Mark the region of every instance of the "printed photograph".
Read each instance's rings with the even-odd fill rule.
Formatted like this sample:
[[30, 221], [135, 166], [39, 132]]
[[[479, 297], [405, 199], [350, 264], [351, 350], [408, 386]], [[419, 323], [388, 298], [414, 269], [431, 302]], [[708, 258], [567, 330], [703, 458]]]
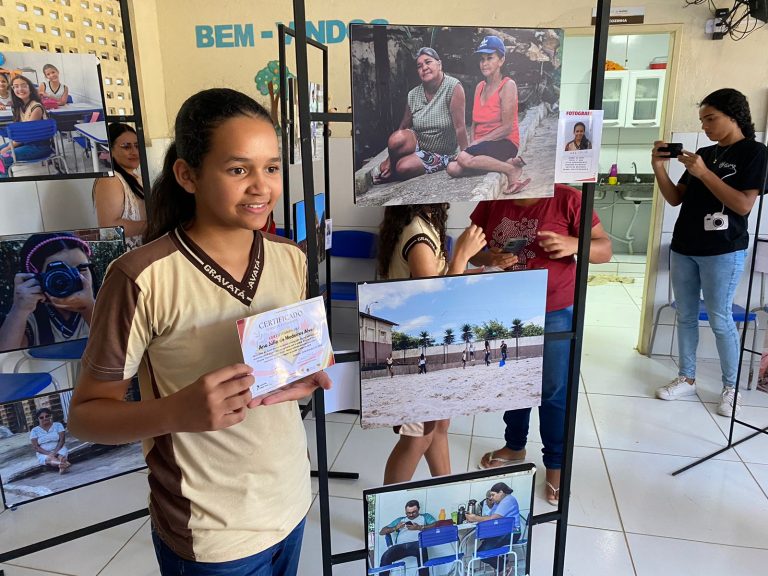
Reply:
[[437, 556], [447, 559], [442, 574], [484, 574], [521, 576], [528, 573], [527, 561], [535, 475], [535, 467], [530, 463], [500, 469], [436, 478], [420, 482], [411, 482], [364, 491], [368, 573], [426, 575], [425, 563]]
[[541, 394], [547, 271], [530, 270], [371, 283], [358, 285], [361, 383], [361, 424], [363, 428], [394, 426], [541, 405]]
[[561, 29], [366, 25], [350, 25], [352, 80], [355, 203], [366, 206], [452, 202], [472, 202], [497, 199], [545, 197], [553, 196], [563, 37]]
[[101, 85], [99, 57], [91, 54], [72, 54], [41, 52], [3, 52], [0, 67], [0, 182], [8, 180], [35, 180], [108, 176], [113, 171], [105, 122], [105, 107]]
[[[72, 391], [66, 391], [6, 404], [0, 404], [0, 484], [4, 505], [8, 508], [143, 468], [145, 464], [140, 443], [115, 446], [102, 445], [82, 441], [69, 434], [67, 424]], [[137, 401], [139, 397], [138, 385], [129, 388], [127, 399]]]
[[86, 339], [89, 333], [89, 321], [97, 293], [110, 262], [126, 251], [122, 228], [116, 227], [27, 234], [0, 237], [0, 353]]

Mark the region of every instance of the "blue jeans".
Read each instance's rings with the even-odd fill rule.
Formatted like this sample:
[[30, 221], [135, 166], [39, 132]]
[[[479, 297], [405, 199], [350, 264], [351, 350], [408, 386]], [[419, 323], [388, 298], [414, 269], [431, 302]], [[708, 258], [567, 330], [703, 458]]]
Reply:
[[699, 320], [700, 292], [702, 293], [710, 324], [715, 336], [721, 367], [723, 385], [729, 387], [735, 386], [738, 371], [739, 337], [732, 315], [732, 303], [744, 266], [746, 251], [741, 250], [716, 256], [687, 256], [672, 251], [670, 260], [671, 278], [677, 309], [678, 348], [679, 356], [679, 375], [693, 379], [696, 372], [696, 353], [699, 336]]
[[[44, 158], [51, 154], [52, 149], [50, 143], [40, 144], [33, 143], [20, 146], [14, 149], [17, 161], [31, 161]], [[4, 168], [0, 173], [0, 178], [8, 177], [8, 169], [14, 162], [13, 156], [9, 153], [1, 155], [0, 158]]]
[[[541, 406], [539, 408], [540, 432], [543, 444], [543, 463], [547, 469], [560, 469], [562, 465], [565, 419], [566, 397], [570, 352], [570, 339], [549, 340], [545, 339], [543, 358], [543, 373]], [[506, 411], [503, 419], [506, 425], [505, 436], [506, 447], [512, 450], [521, 450], [526, 447], [531, 408]], [[573, 307], [570, 307], [545, 313], [545, 333], [558, 332], [567, 332], [572, 330]]]
[[183, 559], [174, 552], [162, 541], [153, 528], [152, 537], [160, 570], [161, 576], [217, 576], [221, 575], [234, 576], [296, 576], [298, 567], [305, 522], [304, 518], [295, 529], [281, 542], [257, 554], [238, 560], [213, 563], [192, 561]]

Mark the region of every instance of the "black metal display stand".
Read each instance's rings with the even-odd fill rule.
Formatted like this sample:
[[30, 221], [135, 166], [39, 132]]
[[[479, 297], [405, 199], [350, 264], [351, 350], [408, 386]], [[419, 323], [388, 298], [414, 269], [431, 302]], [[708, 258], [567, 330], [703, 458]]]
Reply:
[[[556, 527], [553, 574], [559, 576], [564, 575], [567, 521], [568, 517], [578, 393], [591, 234], [591, 215], [593, 211], [595, 183], [583, 185], [574, 307], [572, 331], [546, 334], [545, 338], [570, 339], [569, 383], [566, 402], [565, 437], [559, 507], [557, 511], [533, 516], [531, 520], [532, 525], [555, 521]], [[327, 108], [327, 52], [324, 46], [306, 37], [305, 0], [293, 0], [294, 14], [294, 30], [283, 29], [283, 33], [292, 35], [295, 40], [301, 155], [303, 159], [311, 159], [311, 141], [310, 120], [325, 121], [324, 140], [327, 152], [328, 145], [328, 121], [350, 122], [351, 114], [310, 113], [309, 100], [307, 45], [323, 49], [325, 111]], [[332, 576], [334, 565], [365, 559], [367, 553], [365, 549], [338, 554], [332, 554], [328, 480], [330, 476], [328, 469], [323, 392], [318, 390], [313, 398], [316, 420], [322, 562], [322, 576]], [[589, 109], [601, 109], [611, 0], [598, 0], [591, 77]], [[314, 222], [314, 186], [311, 162], [302, 161], [302, 167], [306, 222]], [[309, 297], [319, 295], [316, 254], [317, 244], [313, 234], [307, 234], [307, 247], [309, 274]], [[326, 152], [325, 157], [326, 211], [329, 207], [329, 175], [328, 156]], [[287, 131], [283, 129], [283, 159], [287, 157]], [[280, 37], [281, 63], [285, 63], [284, 38]], [[281, 65], [281, 90], [287, 85], [282, 83], [286, 73]], [[285, 198], [286, 215], [289, 211], [290, 200]]]
[[[693, 468], [761, 434], [768, 434], [768, 426], [759, 427], [740, 419], [736, 417], [737, 404], [734, 402], [730, 420], [728, 439], [727, 444], [720, 449], [672, 473], [675, 476]], [[751, 300], [753, 289], [756, 259], [759, 245], [764, 244], [768, 247], [768, 238], [760, 238], [759, 234], [764, 200], [764, 195], [760, 193], [758, 203], [758, 211], [755, 228], [756, 232], [752, 248], [752, 256], [750, 266], [750, 273], [745, 308], [745, 316], [751, 309]], [[745, 321], [742, 331], [741, 340], [741, 346], [739, 358], [739, 369], [735, 386], [736, 396], [740, 394], [740, 385], [743, 368], [743, 362], [744, 354], [757, 355], [759, 359], [764, 351], [747, 348], [746, 341], [749, 323]], [[736, 423], [754, 432], [741, 439], [734, 441], [734, 430]], [[768, 162], [763, 168], [762, 187], [764, 191], [768, 183]], [[751, 379], [753, 375], [750, 370], [747, 379]], [[760, 310], [765, 310], [763, 301]]]
[[[302, 175], [306, 223], [315, 222], [313, 169], [312, 164], [311, 121], [323, 122], [326, 213], [330, 218], [329, 122], [352, 122], [351, 113], [328, 113], [328, 54], [325, 46], [307, 38], [304, 0], [293, 0], [295, 30], [279, 27], [281, 64], [281, 95], [287, 95], [285, 68], [285, 35], [293, 36], [296, 42], [297, 84]], [[565, 439], [560, 503], [558, 511], [532, 516], [531, 525], [555, 521], [557, 525], [553, 567], [553, 575], [560, 576], [564, 574], [566, 536], [573, 458], [573, 443], [575, 428], [590, 242], [591, 222], [595, 184], [585, 184], [582, 188], [582, 199], [573, 323], [571, 331], [546, 335], [546, 338], [569, 339], [571, 353], [565, 427]], [[323, 390], [318, 390], [313, 396], [317, 441], [318, 479], [323, 576], [332, 576], [334, 565], [365, 559], [366, 549], [339, 554], [332, 554], [329, 494], [329, 479]], [[598, 0], [591, 78], [590, 109], [602, 108], [602, 93], [611, 0]], [[143, 509], [5, 553], [0, 554], [0, 563], [126, 523], [148, 515], [148, 509]], [[311, 113], [309, 102], [307, 45], [323, 50], [324, 113]], [[322, 295], [319, 274], [317, 236], [307, 233], [308, 275], [308, 298]], [[135, 123], [142, 157], [142, 177], [148, 182], [143, 132], [138, 95], [132, 91], [134, 113], [130, 116], [108, 117], [110, 119]], [[127, 0], [120, 0], [131, 88], [137, 84]], [[287, 100], [281, 96], [284, 179], [288, 183]], [[290, 198], [284, 194], [286, 236], [290, 237]], [[330, 260], [326, 259], [327, 283], [330, 287]]]
[[[106, 122], [128, 122], [133, 124], [136, 131], [139, 149], [141, 178], [147, 190], [149, 183], [148, 165], [145, 147], [144, 129], [141, 113], [141, 104], [138, 89], [138, 82], [129, 9], [129, 4], [127, 0], [119, 0], [127, 66], [129, 78], [129, 87], [133, 111], [132, 115], [106, 115]], [[148, 507], [94, 524], [29, 545], [0, 554], [0, 564], [30, 554], [108, 529], [118, 526], [149, 515]], [[4, 576], [4, 571], [0, 569], [0, 576]]]

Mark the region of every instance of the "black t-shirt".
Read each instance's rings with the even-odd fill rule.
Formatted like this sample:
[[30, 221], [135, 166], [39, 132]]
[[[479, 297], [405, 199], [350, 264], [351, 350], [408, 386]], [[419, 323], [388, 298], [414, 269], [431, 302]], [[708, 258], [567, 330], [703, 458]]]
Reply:
[[[686, 185], [686, 191], [683, 196], [681, 208], [674, 230], [671, 249], [681, 254], [692, 256], [708, 256], [724, 254], [747, 248], [749, 243], [748, 226], [748, 215], [742, 216], [731, 210], [712, 194], [702, 181], [686, 171], [678, 183]], [[708, 168], [726, 183], [737, 190], [760, 190], [763, 186], [763, 174], [767, 154], [765, 145], [750, 139], [744, 139], [728, 147], [715, 145], [702, 148], [696, 151], [702, 157]], [[705, 216], [720, 212], [728, 216], [728, 228], [720, 230], [705, 230]]]

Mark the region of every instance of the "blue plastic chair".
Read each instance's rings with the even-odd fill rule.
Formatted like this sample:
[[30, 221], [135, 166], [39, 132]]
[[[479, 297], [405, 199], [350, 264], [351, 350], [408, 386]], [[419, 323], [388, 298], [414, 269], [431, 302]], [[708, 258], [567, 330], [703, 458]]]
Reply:
[[[506, 574], [507, 562], [507, 555], [512, 554], [514, 563], [514, 574], [517, 576], [517, 555], [512, 549], [514, 536], [518, 529], [516, 518], [505, 517], [483, 521], [478, 523], [473, 555], [468, 564], [470, 576], [474, 575], [475, 571], [475, 562], [480, 562], [483, 560], [493, 558], [503, 558], [503, 563], [504, 567], [500, 574]], [[477, 549], [482, 540], [489, 538], [497, 538], [509, 536], [509, 542], [502, 546], [491, 549], [481, 550]], [[497, 573], [498, 571], [498, 559], [497, 561]]]
[[[454, 525], [427, 529], [419, 532], [419, 544], [420, 562], [421, 566], [429, 568], [432, 574], [431, 568], [437, 566], [449, 564], [454, 564], [457, 566], [459, 575], [463, 576], [464, 570], [462, 560], [464, 553], [458, 551], [459, 545], [458, 527]], [[424, 561], [423, 556], [423, 551], [428, 548], [444, 544], [454, 544], [454, 553], [449, 555], [432, 558]]]
[[0, 404], [19, 401], [20, 400], [33, 397], [52, 384], [56, 384], [50, 373], [31, 373], [9, 374], [4, 373], [0, 375]]
[[398, 571], [404, 576], [405, 576], [406, 572], [406, 566], [405, 562], [398, 562], [388, 565], [381, 566], [377, 568], [371, 568], [367, 570], [367, 575], [370, 576], [378, 574], [389, 571], [390, 573], [393, 571]]
[[[748, 312], [744, 307], [734, 303], [732, 306], [732, 314], [733, 320], [739, 330], [741, 329], [741, 324], [750, 322], [754, 323], [753, 342], [752, 349], [755, 349], [755, 340], [759, 327], [756, 309]], [[658, 309], [654, 319], [652, 332], [647, 353], [648, 357], [653, 356], [653, 348], [658, 327], [662, 311], [667, 307], [677, 311], [677, 305], [673, 297], [671, 278], [668, 282], [668, 301]], [[709, 322], [707, 311], [703, 300], [699, 301], [699, 321]], [[671, 250], [668, 249], [668, 271], [671, 270]], [[670, 347], [668, 356], [672, 354], [673, 339], [670, 339]], [[751, 388], [751, 374], [748, 383], [748, 389]], [[749, 355], [751, 360], [754, 355]]]
[[9, 140], [23, 144], [37, 142], [50, 141], [50, 150], [33, 159], [21, 161], [17, 160], [13, 144], [11, 147], [11, 151], [14, 162], [9, 168], [9, 175], [12, 175], [14, 168], [20, 165], [32, 164], [48, 160], [52, 160], [59, 163], [57, 168], [64, 173], [69, 173], [64, 156], [58, 153], [53, 140], [57, 133], [57, 125], [55, 120], [51, 119], [45, 119], [41, 120], [24, 122], [12, 122], [7, 125], [6, 129]]
[[[377, 252], [377, 236], [370, 232], [355, 230], [340, 230], [332, 232], [332, 246], [330, 253], [333, 258], [375, 259]], [[356, 301], [356, 282], [331, 282], [331, 300], [337, 300]]]

